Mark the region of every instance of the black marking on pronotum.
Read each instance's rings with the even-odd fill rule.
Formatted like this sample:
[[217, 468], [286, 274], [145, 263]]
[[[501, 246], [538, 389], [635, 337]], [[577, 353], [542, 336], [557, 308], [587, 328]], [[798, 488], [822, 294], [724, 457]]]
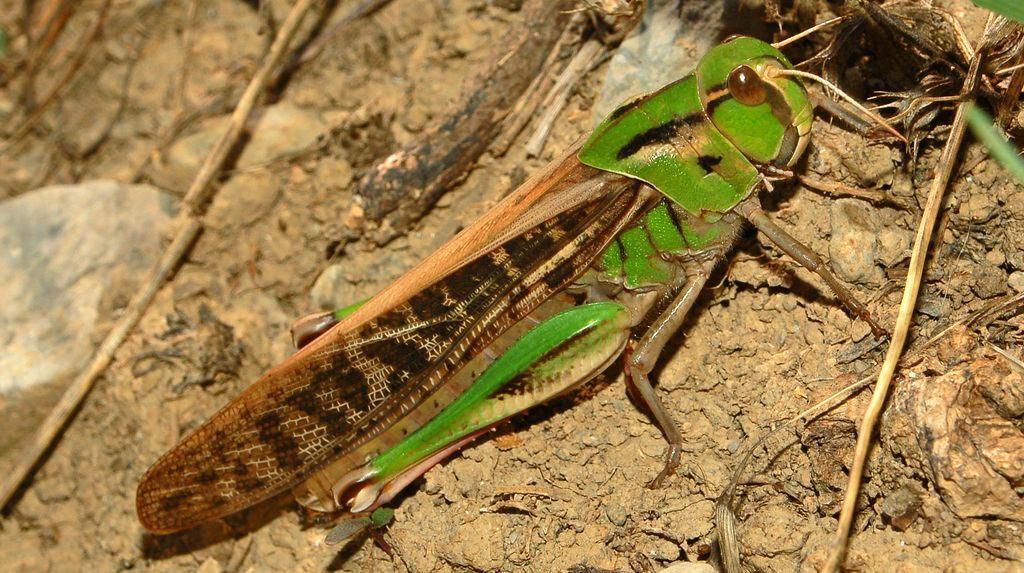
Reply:
[[663, 200], [663, 203], [666, 208], [667, 213], [669, 218], [679, 235], [685, 239], [685, 234], [683, 228], [676, 212], [672, 205], [667, 200]]
[[[624, 245], [619, 237], [616, 237], [613, 243], [618, 253], [618, 257], [621, 265], [624, 265], [627, 258], [627, 256]], [[622, 270], [620, 267], [620, 273]]]
[[675, 117], [667, 122], [636, 135], [617, 152], [616, 159], [622, 160], [633, 155], [646, 146], [657, 143], [667, 142], [681, 127], [702, 122], [704, 118], [703, 114], [697, 113], [681, 117]]
[[723, 156], [700, 155], [697, 160], [699, 165], [707, 174], [711, 174], [716, 166], [722, 162]]
[[706, 113], [712, 117], [717, 107], [728, 101], [733, 99], [730, 93], [727, 91], [720, 96], [716, 98], [708, 100], [705, 105], [706, 109]]
[[732, 95], [728, 89], [728, 81], [726, 80], [709, 88], [703, 92], [705, 94], [703, 106], [705, 111], [709, 117], [713, 115], [715, 109], [727, 100], [732, 99]]
[[710, 95], [718, 92], [722, 92], [729, 93], [728, 86], [728, 75], [727, 79], [722, 81], [706, 90], [706, 93]]

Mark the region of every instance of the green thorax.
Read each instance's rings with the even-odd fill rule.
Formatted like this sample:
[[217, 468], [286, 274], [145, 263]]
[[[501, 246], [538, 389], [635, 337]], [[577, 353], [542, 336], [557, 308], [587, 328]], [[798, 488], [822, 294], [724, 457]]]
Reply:
[[[695, 217], [728, 212], [752, 191], [760, 179], [758, 165], [771, 163], [779, 166], [792, 164], [803, 150], [810, 132], [811, 108], [804, 88], [795, 79], [769, 75], [770, 68], [787, 68], [791, 65], [779, 51], [766, 43], [748, 37], [737, 37], [712, 49], [701, 60], [695, 72], [655, 92], [624, 103], [600, 124], [578, 153], [579, 161], [590, 166], [640, 179], [651, 185]], [[742, 69], [748, 72], [745, 77], [761, 89], [752, 100], [748, 92], [737, 91], [736, 71]]]
[[735, 238], [739, 227], [736, 218], [731, 216], [722, 217], [716, 213], [707, 213], [702, 217], [696, 217], [664, 198], [657, 205], [619, 234], [606, 249], [597, 265], [604, 280], [619, 283], [631, 290], [670, 283], [678, 268], [667, 259], [680, 258], [699, 259], [710, 250], [727, 248]]

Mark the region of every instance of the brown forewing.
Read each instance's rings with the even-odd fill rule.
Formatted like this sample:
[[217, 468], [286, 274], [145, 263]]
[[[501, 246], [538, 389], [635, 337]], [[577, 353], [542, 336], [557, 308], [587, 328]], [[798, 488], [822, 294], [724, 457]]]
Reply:
[[637, 214], [643, 201], [638, 185], [624, 178], [610, 177], [579, 164], [568, 154], [541, 178], [528, 182], [494, 209], [343, 322], [278, 367], [272, 369], [154, 464], [142, 479], [136, 495], [139, 521], [152, 532], [172, 532], [243, 509], [297, 484], [330, 461], [378, 435], [439, 387], [449, 375], [556, 291], [561, 290], [590, 265], [610, 239]]

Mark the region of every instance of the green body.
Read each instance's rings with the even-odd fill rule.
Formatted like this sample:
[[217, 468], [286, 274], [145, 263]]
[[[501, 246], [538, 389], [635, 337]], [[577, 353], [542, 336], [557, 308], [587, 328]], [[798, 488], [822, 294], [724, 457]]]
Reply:
[[[811, 107], [803, 88], [795, 80], [781, 79], [771, 85], [765, 103], [748, 107], [730, 97], [722, 86], [738, 62], [756, 66], [791, 66], [778, 50], [758, 40], [741, 37], [713, 49], [703, 59], [695, 72], [656, 92], [624, 103], [599, 125], [578, 153], [581, 163], [641, 180], [660, 191], [665, 197], [611, 241], [595, 265], [603, 281], [620, 284], [629, 291], [663, 287], [673, 279], [680, 260], [698, 259], [706, 252], [731, 244], [737, 223], [726, 215], [760, 184], [759, 164], [789, 165], [802, 152], [810, 128]], [[522, 336], [483, 372], [469, 389], [414, 434], [369, 462], [368, 469], [357, 478], [363, 487], [350, 506], [353, 511], [365, 511], [391, 499], [380, 492], [389, 482], [408, 472], [418, 475], [427, 469], [417, 465], [450, 448], [456, 448], [468, 437], [592, 377], [619, 354], [630, 332], [629, 313], [621, 303], [608, 302], [583, 305], [549, 318]]]
[[[810, 134], [811, 108], [803, 88], [792, 78], [774, 72], [790, 66], [780, 52], [764, 42], [740, 36], [710, 50], [691, 74], [658, 91], [624, 104], [600, 124], [573, 160], [562, 160], [543, 178], [516, 191], [514, 202], [529, 197], [521, 229], [503, 215], [483, 220], [504, 227], [486, 230], [476, 255], [439, 254], [439, 264], [452, 270], [393, 289], [402, 293], [351, 324], [332, 328], [362, 304], [310, 317], [293, 329], [293, 339], [303, 350], [269, 371], [152, 465], [140, 482], [135, 502], [140, 521], [150, 531], [168, 533], [232, 513], [291, 487], [300, 502], [315, 510], [365, 512], [385, 502], [428, 467], [496, 423], [593, 377], [620, 355], [627, 354], [627, 372], [674, 447], [682, 440], [647, 380], [659, 352], [692, 305], [709, 271], [734, 242], [745, 202], [761, 182], [765, 166], [788, 167], [801, 155]], [[599, 301], [574, 307], [566, 291], [591, 293]], [[626, 177], [647, 182], [657, 193], [641, 188]], [[625, 176], [595, 175], [592, 168]], [[489, 244], [483, 239], [501, 236], [501, 243]]]

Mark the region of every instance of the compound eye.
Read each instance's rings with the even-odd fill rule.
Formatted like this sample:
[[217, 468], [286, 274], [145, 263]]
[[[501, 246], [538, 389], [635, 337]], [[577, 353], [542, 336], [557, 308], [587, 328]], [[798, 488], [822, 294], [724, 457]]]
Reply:
[[728, 88], [731, 95], [742, 104], [748, 106], [753, 106], [758, 105], [764, 102], [766, 98], [766, 88], [762, 80], [755, 70], [746, 65], [740, 65], [731, 71], [728, 78]]

